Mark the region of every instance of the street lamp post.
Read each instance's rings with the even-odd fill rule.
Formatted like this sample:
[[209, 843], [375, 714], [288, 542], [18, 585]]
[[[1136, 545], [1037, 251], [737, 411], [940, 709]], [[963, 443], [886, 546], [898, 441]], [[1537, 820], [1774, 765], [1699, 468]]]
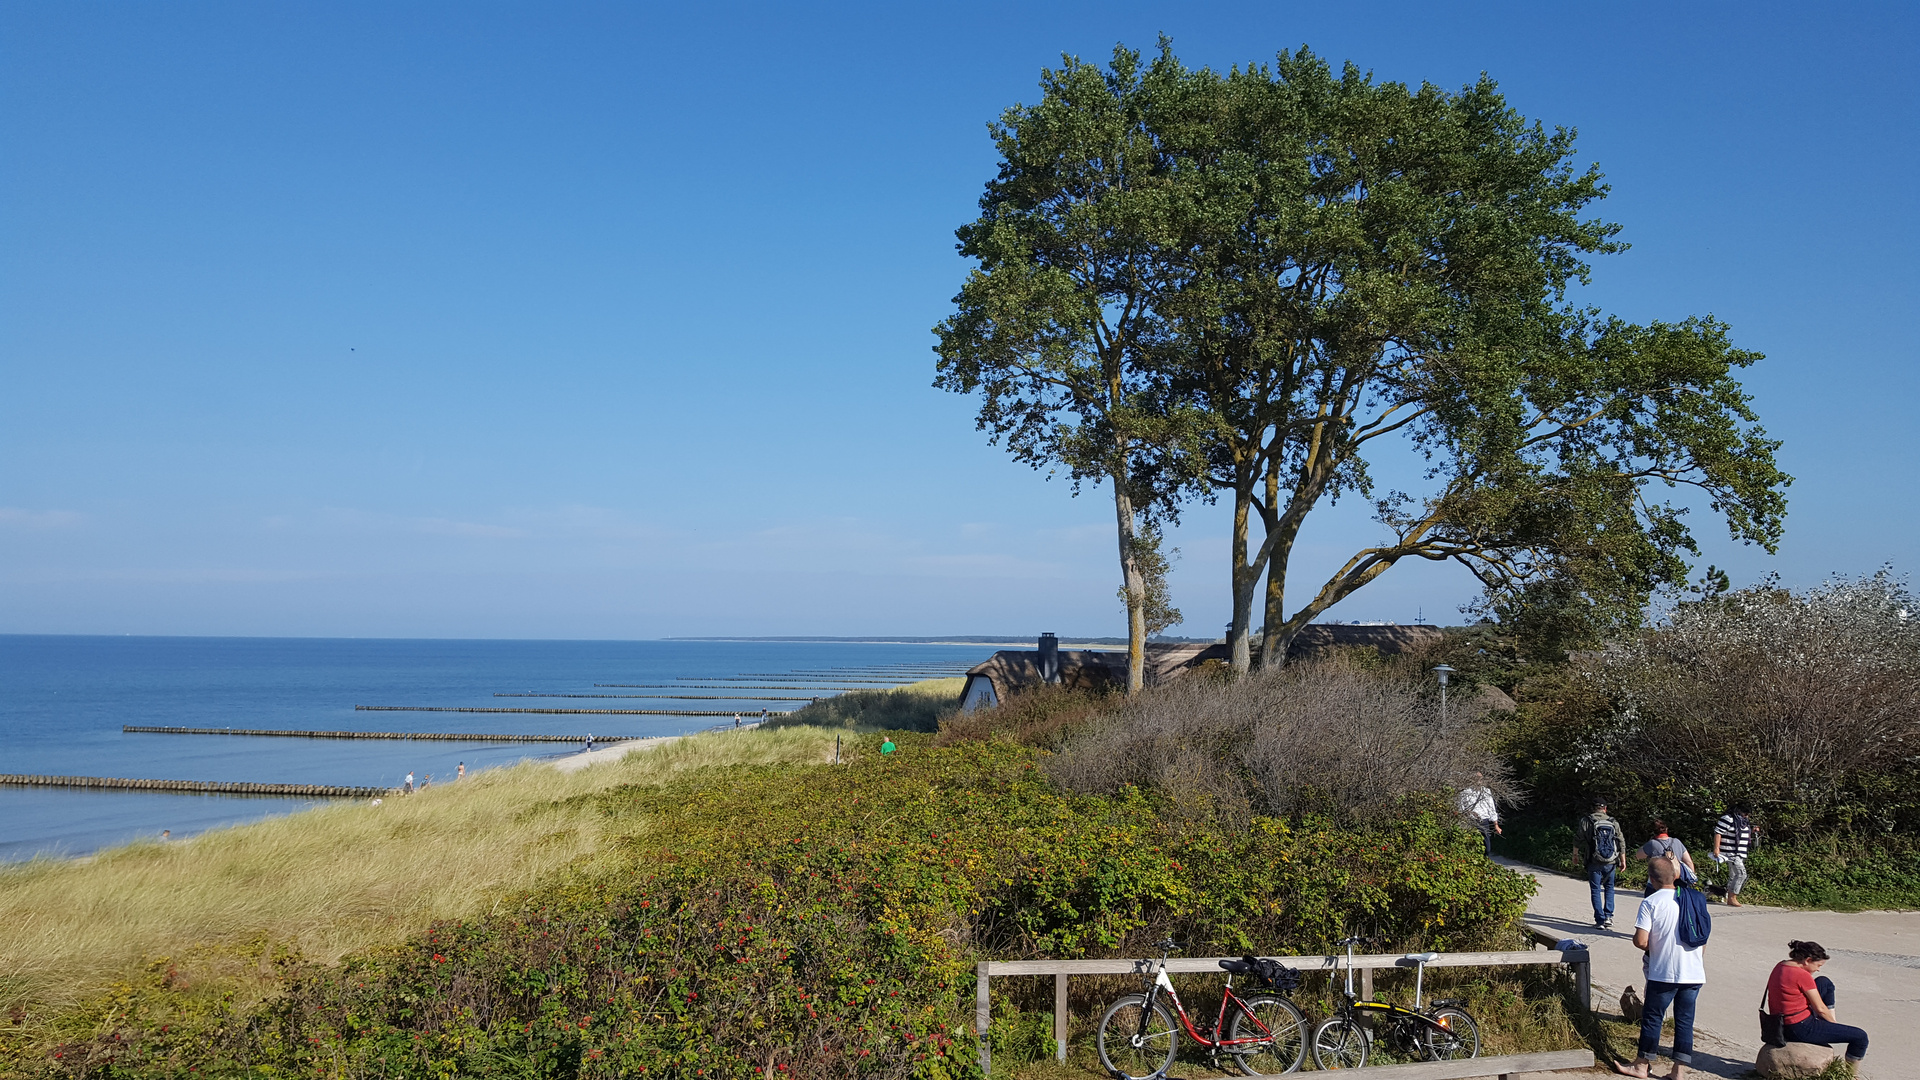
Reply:
[[1443, 663], [1433, 669], [1438, 679], [1440, 690], [1440, 726], [1443, 733], [1447, 722], [1447, 689], [1450, 675], [1456, 670]]

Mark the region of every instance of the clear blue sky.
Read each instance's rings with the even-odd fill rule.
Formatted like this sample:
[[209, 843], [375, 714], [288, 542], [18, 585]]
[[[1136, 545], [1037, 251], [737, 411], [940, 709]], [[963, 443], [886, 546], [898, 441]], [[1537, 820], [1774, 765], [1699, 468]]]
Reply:
[[[1164, 30], [1187, 63], [1225, 68], [1303, 44], [1387, 78], [1456, 87], [1488, 71], [1525, 115], [1580, 130], [1580, 156], [1607, 172], [1631, 252], [1602, 260], [1587, 298], [1634, 321], [1713, 312], [1768, 358], [1749, 380], [1796, 484], [1780, 556], [1729, 547], [1722, 525], [1696, 514], [1708, 556], [1744, 583], [1773, 570], [1792, 583], [1916, 562], [1915, 398], [1917, 10], [1910, 5], [1596, 5], [1128, 4], [777, 5], [30, 3], [0, 5], [0, 632], [572, 637], [803, 633], [1121, 632], [1109, 503], [1016, 466], [972, 429], [970, 401], [931, 389], [931, 336], [965, 269], [951, 246], [996, 162], [985, 126], [1066, 52], [1102, 61], [1117, 41], [1148, 49]], [[1216, 635], [1227, 617], [1224, 510], [1197, 506], [1177, 536], [1181, 634]], [[1334, 610], [1330, 618], [1453, 620], [1472, 590], [1458, 571], [1404, 565]], [[1377, 534], [1362, 512], [1345, 508], [1312, 525], [1296, 568], [1296, 589]]]

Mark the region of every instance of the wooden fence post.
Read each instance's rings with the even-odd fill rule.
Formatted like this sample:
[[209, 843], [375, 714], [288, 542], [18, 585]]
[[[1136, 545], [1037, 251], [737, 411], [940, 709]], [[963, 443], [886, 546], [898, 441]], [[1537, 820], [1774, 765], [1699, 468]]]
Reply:
[[1067, 1058], [1068, 1028], [1068, 975], [1063, 972], [1055, 975], [1054, 1001], [1055, 1011], [1055, 1038], [1057, 1049], [1056, 1057], [1058, 1061], [1065, 1062]]
[[982, 961], [977, 966], [976, 1004], [976, 1025], [979, 1041], [979, 1063], [983, 1076], [991, 1076], [991, 1053], [989, 1034], [991, 1018], [989, 981], [990, 977], [990, 963]]

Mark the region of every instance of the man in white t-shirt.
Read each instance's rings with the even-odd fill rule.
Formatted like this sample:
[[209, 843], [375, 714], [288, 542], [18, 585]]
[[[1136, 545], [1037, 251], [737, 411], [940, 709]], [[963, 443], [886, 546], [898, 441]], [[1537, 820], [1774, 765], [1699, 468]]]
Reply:
[[1492, 838], [1501, 831], [1495, 796], [1486, 783], [1482, 773], [1476, 772], [1471, 775], [1471, 784], [1460, 792], [1457, 799], [1457, 805], [1462, 816], [1482, 834], [1485, 854], [1488, 858], [1492, 858]]
[[1646, 981], [1637, 1060], [1629, 1067], [1614, 1062], [1614, 1069], [1623, 1075], [1645, 1078], [1658, 1051], [1663, 1022], [1669, 1006], [1673, 1007], [1675, 1026], [1671, 1080], [1682, 1080], [1692, 1059], [1693, 1029], [1697, 996], [1705, 980], [1703, 948], [1683, 946], [1678, 936], [1679, 910], [1674, 886], [1680, 872], [1676, 860], [1663, 854], [1650, 860], [1649, 877], [1655, 890], [1641, 902], [1635, 922], [1634, 944], [1646, 953], [1643, 963]]

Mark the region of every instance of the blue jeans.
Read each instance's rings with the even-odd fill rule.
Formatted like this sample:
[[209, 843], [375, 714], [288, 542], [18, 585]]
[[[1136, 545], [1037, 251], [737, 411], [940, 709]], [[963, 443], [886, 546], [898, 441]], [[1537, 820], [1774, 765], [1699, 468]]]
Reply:
[[1642, 1025], [1638, 1048], [1640, 1058], [1650, 1060], [1657, 1055], [1663, 1022], [1668, 1008], [1672, 1005], [1675, 1021], [1675, 1034], [1672, 1058], [1678, 1064], [1691, 1065], [1696, 1000], [1702, 984], [1678, 984], [1650, 980], [1646, 983]]
[[[1859, 1061], [1865, 1056], [1869, 1038], [1862, 1028], [1830, 1022], [1813, 1014], [1799, 1022], [1784, 1026], [1783, 1033], [1788, 1041], [1824, 1045], [1840, 1042], [1849, 1043], [1846, 1055], [1850, 1060]], [[1835, 999], [1834, 984], [1826, 976], [1817, 976], [1814, 982], [1825, 1004], [1832, 1009]]]
[[1589, 866], [1587, 872], [1591, 893], [1591, 901], [1596, 923], [1611, 920], [1614, 912], [1614, 892], [1616, 880], [1617, 866], [1611, 863], [1598, 867]]
[[1487, 858], [1491, 859], [1493, 855], [1492, 849], [1495, 823], [1489, 820], [1478, 821], [1478, 828], [1483, 837], [1485, 854]]

